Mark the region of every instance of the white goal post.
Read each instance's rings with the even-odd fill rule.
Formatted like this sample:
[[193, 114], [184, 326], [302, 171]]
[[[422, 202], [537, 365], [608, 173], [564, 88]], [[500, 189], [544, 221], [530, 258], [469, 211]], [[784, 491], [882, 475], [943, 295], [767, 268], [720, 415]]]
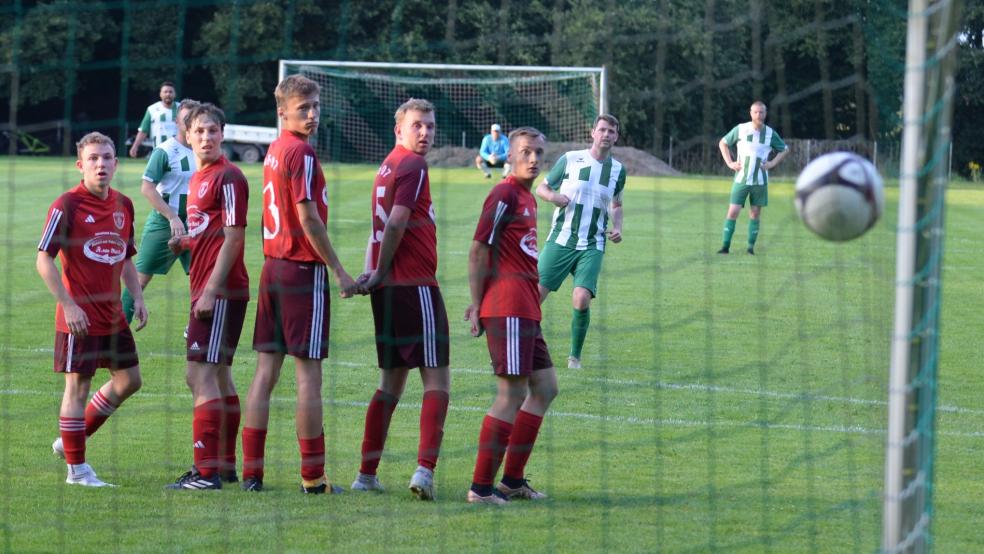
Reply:
[[300, 73], [318, 82], [321, 87], [322, 118], [315, 147], [323, 161], [362, 163], [378, 163], [392, 147], [393, 112], [402, 102], [411, 97], [425, 98], [436, 105], [438, 125], [435, 147], [462, 147], [476, 150], [492, 123], [499, 123], [505, 132], [520, 126], [531, 125], [544, 132], [552, 142], [586, 141], [594, 117], [607, 112], [607, 70], [603, 67], [515, 66], [313, 60], [280, 60], [279, 81], [291, 74]]

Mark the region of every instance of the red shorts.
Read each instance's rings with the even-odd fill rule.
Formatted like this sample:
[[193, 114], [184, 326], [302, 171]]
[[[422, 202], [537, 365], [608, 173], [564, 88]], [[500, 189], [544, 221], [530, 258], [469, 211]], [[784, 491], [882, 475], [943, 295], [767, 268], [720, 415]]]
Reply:
[[298, 358], [323, 359], [327, 357], [330, 313], [330, 292], [327, 282], [327, 268], [321, 264], [271, 258], [267, 258], [264, 263], [260, 279], [258, 303], [252, 348], [259, 352], [289, 354]]
[[127, 327], [116, 334], [99, 336], [88, 335], [82, 338], [63, 332], [56, 332], [54, 354], [54, 371], [60, 373], [77, 373], [89, 376], [93, 376], [98, 368], [107, 368], [111, 370], [126, 369], [139, 365], [139, 360], [131, 329]]
[[534, 371], [554, 367], [541, 331], [540, 321], [516, 317], [497, 317], [495, 318], [482, 318], [481, 322], [485, 330], [494, 373], [501, 376], [529, 376]]
[[248, 300], [232, 300], [220, 297], [215, 300], [212, 317], [208, 319], [198, 319], [192, 314], [189, 318], [186, 361], [223, 365], [231, 365], [238, 345], [245, 317]]
[[433, 286], [389, 286], [376, 289], [370, 294], [375, 326], [377, 354], [379, 367], [383, 369], [426, 367], [445, 367], [449, 365], [449, 326], [445, 308], [439, 287]]

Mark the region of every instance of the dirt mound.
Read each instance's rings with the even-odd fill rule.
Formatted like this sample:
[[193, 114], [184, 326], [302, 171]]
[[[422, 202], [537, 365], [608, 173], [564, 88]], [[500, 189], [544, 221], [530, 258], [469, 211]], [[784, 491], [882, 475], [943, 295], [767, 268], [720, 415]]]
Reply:
[[[629, 176], [679, 176], [681, 173], [669, 167], [665, 162], [649, 153], [632, 147], [620, 147], [616, 146], [612, 153], [614, 157], [625, 165]], [[433, 149], [427, 156], [428, 165], [435, 167], [472, 167], [478, 149], [448, 146]], [[589, 145], [585, 143], [548, 143], [546, 151], [546, 166], [547, 170], [566, 151], [586, 149]]]

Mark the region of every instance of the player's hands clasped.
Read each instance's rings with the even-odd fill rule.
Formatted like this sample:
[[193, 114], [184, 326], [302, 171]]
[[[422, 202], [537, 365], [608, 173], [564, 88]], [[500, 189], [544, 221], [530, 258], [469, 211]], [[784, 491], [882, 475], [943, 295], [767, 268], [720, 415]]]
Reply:
[[81, 338], [87, 336], [89, 324], [89, 319], [85, 313], [75, 302], [63, 304], [63, 309], [65, 320], [71, 334], [76, 337]]
[[473, 337], [479, 337], [483, 334], [484, 330], [479, 318], [479, 307], [474, 304], [470, 304], [466, 309], [464, 315], [464, 321], [470, 322], [470, 331]]
[[348, 273], [341, 269], [336, 276], [340, 290], [339, 294], [343, 298], [349, 298], [357, 293], [357, 283], [350, 277]]
[[361, 295], [368, 295], [376, 288], [382, 284], [382, 277], [377, 271], [370, 271], [362, 274], [355, 280], [354, 293]]

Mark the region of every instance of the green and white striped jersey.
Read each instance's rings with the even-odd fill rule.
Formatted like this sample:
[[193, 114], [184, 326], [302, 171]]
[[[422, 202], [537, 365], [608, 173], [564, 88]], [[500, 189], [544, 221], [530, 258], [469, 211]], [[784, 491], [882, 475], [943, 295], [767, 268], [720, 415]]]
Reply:
[[183, 145], [175, 138], [171, 137], [153, 150], [143, 175], [143, 179], [156, 184], [156, 191], [162, 195], [168, 194], [168, 205], [177, 212], [180, 205], [180, 195], [188, 195], [188, 188], [191, 177], [196, 170], [196, 166], [192, 149]]
[[749, 185], [768, 185], [767, 171], [760, 166], [767, 161], [771, 151], [781, 152], [786, 150], [786, 146], [778, 134], [769, 126], [763, 125], [762, 129], [756, 130], [752, 122], [746, 122], [736, 126], [722, 139], [730, 146], [737, 144], [737, 151], [738, 161], [742, 163], [742, 168], [734, 174], [734, 182]]
[[596, 249], [604, 252], [609, 211], [612, 201], [621, 204], [626, 177], [624, 166], [612, 157], [600, 162], [593, 158], [589, 150], [566, 152], [555, 164], [545, 179], [548, 186], [553, 190], [568, 197], [571, 202], [564, 208], [555, 208], [552, 220], [552, 226], [547, 241], [578, 250]]
[[176, 119], [178, 114], [179, 102], [173, 102], [170, 108], [165, 107], [162, 101], [158, 101], [148, 107], [141, 123], [138, 129], [153, 139], [155, 147], [160, 145], [167, 139], [176, 135], [177, 131]]

